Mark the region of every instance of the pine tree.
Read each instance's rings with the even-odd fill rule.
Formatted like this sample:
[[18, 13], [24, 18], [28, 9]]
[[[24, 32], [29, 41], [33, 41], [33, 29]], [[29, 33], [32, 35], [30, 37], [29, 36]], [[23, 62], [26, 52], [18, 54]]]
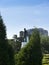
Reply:
[[6, 28], [3, 22], [3, 20], [0, 14], [0, 65], [14, 65], [14, 59], [13, 55], [14, 55], [12, 47], [9, 45], [7, 40], [6, 33]]
[[33, 50], [29, 50], [32, 52], [29, 53], [32, 53], [31, 59], [33, 60], [33, 65], [42, 65], [42, 60], [43, 56], [42, 53], [40, 40], [40, 36], [39, 32], [37, 28], [35, 28], [33, 34], [32, 34], [29, 44], [30, 42], [31, 48]]

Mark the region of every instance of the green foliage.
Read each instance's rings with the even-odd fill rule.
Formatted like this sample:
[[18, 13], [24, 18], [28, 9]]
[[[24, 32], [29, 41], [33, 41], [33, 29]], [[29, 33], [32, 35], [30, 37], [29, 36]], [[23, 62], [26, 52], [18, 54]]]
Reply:
[[28, 44], [23, 48], [21, 50], [16, 56], [16, 65], [42, 65], [42, 56], [43, 58], [42, 54], [40, 42], [40, 38], [39, 31], [36, 29], [34, 29], [34, 31]]
[[15, 65], [15, 60], [14, 55], [14, 51], [11, 45], [9, 45], [8, 50], [9, 60], [9, 64], [7, 65]]
[[41, 37], [41, 41], [42, 49], [43, 53], [49, 53], [49, 36], [43, 36]]
[[49, 65], [49, 54], [44, 54], [43, 57], [42, 64], [45, 65]]
[[18, 53], [20, 51], [21, 47], [21, 42], [19, 38], [18, 39], [17, 35], [15, 35], [13, 36], [14, 40], [13, 39], [14, 43], [14, 49], [15, 53]]
[[4, 26], [3, 21], [0, 15], [0, 40], [3, 39], [7, 38], [6, 37], [6, 33], [5, 24]]
[[13, 58], [14, 55], [12, 47], [9, 45], [6, 37], [6, 28], [4, 24], [3, 23], [2, 17], [0, 15], [0, 65], [14, 65], [14, 56]]
[[41, 39], [41, 44], [49, 44], [49, 36], [42, 36]]
[[15, 48], [16, 53], [18, 53], [20, 51], [21, 47], [21, 42], [17, 41], [16, 40], [16, 44], [14, 48]]
[[14, 41], [14, 39], [8, 39], [9, 44], [13, 47], [14, 51], [16, 54], [20, 51], [21, 47], [21, 42], [17, 41]]

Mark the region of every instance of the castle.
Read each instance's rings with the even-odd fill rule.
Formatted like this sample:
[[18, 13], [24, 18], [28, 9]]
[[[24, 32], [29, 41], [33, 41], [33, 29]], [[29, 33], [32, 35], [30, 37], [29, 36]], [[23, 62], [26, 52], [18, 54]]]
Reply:
[[[24, 27], [24, 31], [20, 31], [20, 36], [22, 45], [20, 46], [22, 47], [26, 45], [27, 42], [28, 44], [31, 34], [33, 33], [34, 29], [35, 28], [31, 29], [28, 29], [27, 31]], [[40, 35], [47, 36], [48, 36], [48, 31], [43, 29], [44, 28], [38, 28]]]

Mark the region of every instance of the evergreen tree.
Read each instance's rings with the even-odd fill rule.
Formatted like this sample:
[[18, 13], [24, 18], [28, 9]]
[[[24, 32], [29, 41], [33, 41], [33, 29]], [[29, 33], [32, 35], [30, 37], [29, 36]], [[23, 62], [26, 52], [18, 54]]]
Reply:
[[36, 29], [34, 29], [33, 33], [28, 44], [23, 48], [21, 50], [16, 56], [16, 65], [42, 65], [42, 56], [43, 58], [42, 54], [40, 42], [40, 38], [39, 31]]
[[39, 32], [37, 28], [35, 28], [30, 40], [30, 42], [29, 42], [32, 48], [31, 52], [32, 54], [31, 59], [32, 57], [33, 63], [33, 65], [42, 65], [42, 59], [43, 57], [41, 49], [40, 36]]
[[14, 56], [12, 55], [14, 55], [12, 47], [9, 45], [6, 37], [6, 28], [3, 22], [3, 20], [0, 14], [0, 65], [14, 65]]

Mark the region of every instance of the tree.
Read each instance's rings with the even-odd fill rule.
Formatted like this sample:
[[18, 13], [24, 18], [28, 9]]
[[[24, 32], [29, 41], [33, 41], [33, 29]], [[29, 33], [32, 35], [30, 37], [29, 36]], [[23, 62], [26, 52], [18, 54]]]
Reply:
[[6, 28], [3, 22], [3, 20], [0, 14], [0, 65], [14, 65], [14, 53], [12, 48], [8, 43], [6, 35]]
[[49, 36], [41, 36], [41, 41], [42, 49], [43, 53], [49, 53]]
[[14, 43], [13, 44], [15, 53], [18, 53], [20, 51], [21, 47], [21, 43], [20, 38], [16, 37], [18, 36], [16, 35], [13, 36], [14, 39]]
[[16, 56], [16, 65], [42, 65], [42, 56], [43, 58], [42, 54], [40, 42], [40, 37], [38, 29], [35, 28], [29, 42], [25, 47], [21, 49], [21, 50]]

